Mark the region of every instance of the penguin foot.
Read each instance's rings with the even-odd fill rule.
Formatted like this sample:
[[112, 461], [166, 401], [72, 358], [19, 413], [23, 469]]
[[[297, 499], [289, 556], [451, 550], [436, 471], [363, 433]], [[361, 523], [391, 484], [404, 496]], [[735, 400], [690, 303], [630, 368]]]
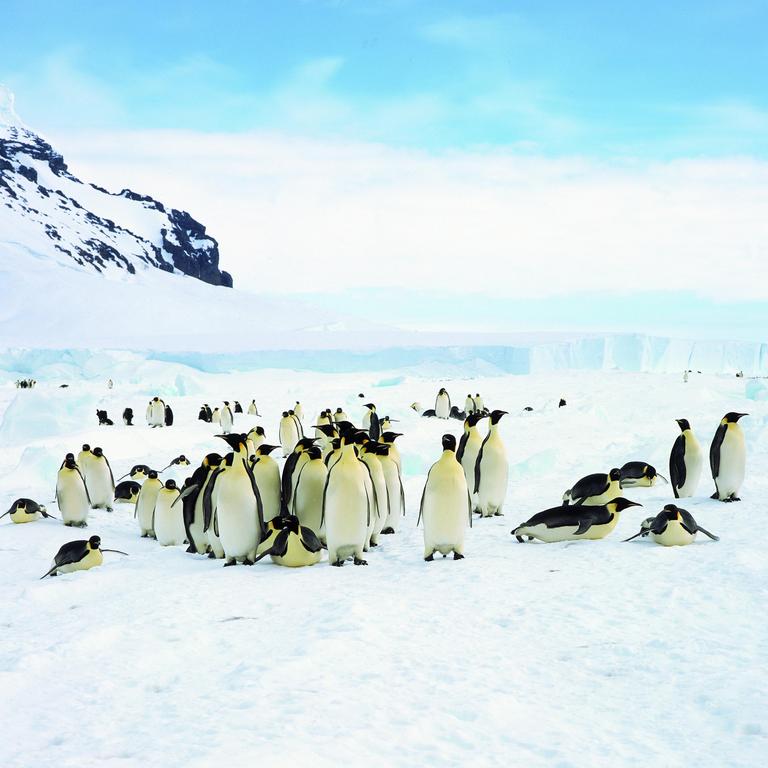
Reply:
[[393, 529], [390, 525], [381, 531], [382, 534], [394, 534], [395, 532], [394, 527]]
[[447, 554], [445, 553], [441, 553], [444, 560], [447, 556]]
[[197, 553], [197, 549], [191, 543], [185, 551], [187, 553]]
[[428, 562], [432, 562], [434, 559], [434, 552], [429, 555], [425, 557], [424, 556], [424, 560]]
[[243, 565], [252, 566], [254, 565], [254, 561], [247, 558], [242, 561], [242, 563]]
[[111, 507], [107, 506], [106, 509], [107, 512], [113, 512], [113, 507]]
[[358, 566], [362, 565], [367, 567], [368, 563], [366, 560], [355, 557], [354, 560], [354, 565]]
[[209, 551], [208, 556], [209, 559], [216, 559], [216, 556], [214, 552], [213, 551]]
[[453, 559], [456, 560], [464, 559], [465, 556], [464, 555], [454, 551], [453, 555]]
[[733, 494], [730, 498], [730, 501], [735, 502], [739, 502], [741, 501], [740, 497], [738, 497], [734, 495]]
[[224, 567], [236, 566], [236, 560], [232, 560], [224, 563]]
[[380, 545], [376, 542], [371, 541], [370, 546], [371, 547], [376, 547]]
[[711, 495], [710, 498], [713, 499], [717, 500], [719, 499], [719, 495], [717, 491]]
[[515, 534], [514, 533], [514, 531], [512, 532], [514, 536], [515, 535], [516, 538], [519, 543], [524, 543], [524, 539], [522, 536]]
[[503, 516], [503, 512], [499, 511], [495, 511], [497, 512], [494, 512], [494, 516]]
[[343, 560], [339, 560], [330, 564], [333, 566], [338, 567], [343, 567], [344, 563], [344, 561]]

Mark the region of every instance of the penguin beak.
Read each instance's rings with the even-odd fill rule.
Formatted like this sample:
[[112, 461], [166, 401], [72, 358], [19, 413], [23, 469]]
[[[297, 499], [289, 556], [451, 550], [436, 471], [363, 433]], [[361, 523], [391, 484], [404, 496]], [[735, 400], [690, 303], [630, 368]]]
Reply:
[[670, 484], [669, 483], [668, 479], [664, 477], [664, 476], [657, 472], [656, 476], [660, 479], [666, 484]]
[[109, 552], [118, 553], [127, 556], [129, 554], [122, 551], [111, 549], [100, 548], [102, 547], [99, 548], [101, 552]]

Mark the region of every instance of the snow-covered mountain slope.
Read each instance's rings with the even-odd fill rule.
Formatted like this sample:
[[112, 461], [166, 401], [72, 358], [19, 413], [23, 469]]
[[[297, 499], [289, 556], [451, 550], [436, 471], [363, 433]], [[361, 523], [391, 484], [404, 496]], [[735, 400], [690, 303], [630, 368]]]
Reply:
[[102, 273], [127, 271], [130, 275], [149, 268], [186, 274], [213, 285], [232, 286], [232, 277], [218, 268], [219, 256], [217, 241], [205, 233], [205, 227], [186, 212], [170, 208], [152, 198], [124, 189], [118, 193], [111, 193], [101, 187], [83, 182], [70, 173], [61, 155], [46, 141], [23, 125], [13, 109], [13, 95], [0, 85], [0, 257], [6, 263], [22, 252]]

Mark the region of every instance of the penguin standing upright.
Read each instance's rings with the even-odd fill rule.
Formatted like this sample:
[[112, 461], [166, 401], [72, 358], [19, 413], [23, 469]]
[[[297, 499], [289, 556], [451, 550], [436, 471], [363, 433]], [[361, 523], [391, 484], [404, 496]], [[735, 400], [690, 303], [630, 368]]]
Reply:
[[484, 402], [482, 397], [481, 397], [480, 393], [476, 393], [474, 399], [474, 410], [481, 412], [485, 410]]
[[0, 517], [1, 518], [9, 515], [13, 523], [20, 524], [31, 522], [42, 518], [52, 518], [44, 505], [40, 504], [29, 498], [20, 498], [13, 502], [10, 508], [4, 513]]
[[239, 401], [235, 400], [234, 403], [234, 413], [237, 414], [242, 414], [243, 410], [242, 406]]
[[334, 465], [330, 468], [324, 489], [322, 519], [325, 525], [329, 559], [329, 563], [334, 566], [342, 566], [348, 557], [353, 556], [355, 565], [368, 565], [363, 557], [371, 511], [371, 500], [366, 493], [367, 468], [357, 458], [355, 454], [354, 433], [348, 429], [341, 438], [341, 455]]
[[218, 526], [218, 534], [226, 561], [224, 566], [231, 566], [238, 562], [245, 564], [253, 564], [264, 527], [262, 501], [248, 462], [246, 434], [219, 435], [234, 450], [227, 457], [223, 466], [218, 472], [213, 482], [213, 513]]
[[681, 431], [674, 443], [670, 454], [669, 463], [670, 478], [675, 498], [684, 498], [693, 496], [696, 491], [700, 478], [703, 465], [703, 454], [700, 444], [693, 432], [688, 419], [677, 419], [677, 423]]
[[149, 402], [147, 409], [147, 421], [150, 427], [162, 427], [165, 423], [165, 402], [156, 396]]
[[56, 490], [56, 501], [65, 526], [83, 527], [87, 526], [87, 520], [91, 503], [85, 481], [74, 458], [73, 454], [68, 453], [57, 475]]
[[473, 503], [473, 511], [479, 511], [479, 503], [474, 493], [475, 475], [475, 467], [478, 455], [483, 443], [483, 438], [477, 426], [482, 419], [487, 418], [486, 414], [475, 411], [468, 415], [465, 421], [465, 431], [460, 440], [456, 456], [464, 471], [468, 487], [472, 491], [471, 496]]
[[220, 410], [219, 421], [223, 434], [229, 434], [232, 430], [234, 418], [233, 419], [233, 414], [228, 401], [224, 401], [223, 408]]
[[360, 455], [360, 459], [368, 468], [373, 488], [374, 509], [371, 514], [369, 544], [373, 546], [379, 546], [379, 537], [389, 517], [389, 496], [383, 469], [379, 455], [379, 444], [372, 441], [365, 442]]
[[312, 445], [307, 451], [308, 459], [299, 472], [295, 485], [295, 489], [293, 494], [291, 511], [300, 521], [302, 525], [308, 527], [317, 534], [321, 541], [325, 542], [325, 530], [322, 521], [322, 512], [323, 494], [328, 474], [328, 470], [322, 458], [320, 448]]
[[82, 447], [76, 458], [76, 463], [82, 476], [87, 484], [87, 476], [91, 455], [91, 449], [88, 443], [82, 445]]
[[114, 500], [115, 482], [109, 462], [99, 446], [92, 449], [88, 465], [88, 473], [86, 479], [86, 483], [91, 502], [92, 509], [103, 508], [110, 512], [113, 510]]
[[738, 422], [740, 418], [749, 415], [744, 413], [729, 412], [723, 417], [711, 443], [710, 452], [710, 466], [716, 490], [711, 498], [726, 502], [740, 501], [738, 494], [745, 477], [746, 453], [745, 437], [742, 429]]
[[281, 514], [281, 483], [280, 470], [278, 464], [269, 454], [279, 446], [262, 443], [256, 450], [256, 454], [252, 459], [251, 468], [253, 476], [261, 497], [263, 508], [263, 517], [265, 524]]
[[163, 482], [159, 480], [157, 471], [150, 471], [148, 477], [143, 484], [137, 500], [134, 514], [139, 524], [141, 537], [148, 537], [155, 538], [155, 533], [153, 527], [155, 505], [160, 491], [163, 487]]
[[294, 413], [299, 420], [303, 420], [304, 413], [302, 404], [297, 400], [293, 409]]
[[211, 417], [210, 419], [211, 423], [220, 424], [220, 409], [216, 406], [211, 413]]
[[221, 463], [222, 457], [217, 453], [209, 453], [203, 459], [202, 463], [185, 483], [180, 495], [185, 535], [189, 545], [186, 552], [204, 554], [208, 547], [208, 538], [204, 531], [203, 495], [208, 481], [212, 475]]
[[441, 388], [436, 398], [434, 411], [437, 418], [448, 419], [450, 414], [451, 406], [450, 398], [445, 388]]
[[563, 505], [590, 506], [603, 505], [612, 500], [621, 496], [621, 470], [617, 468], [612, 468], [609, 473], [593, 473], [582, 478], [563, 494]]
[[384, 431], [381, 437], [381, 442], [389, 447], [387, 454], [394, 462], [398, 468], [398, 472], [402, 475], [402, 458], [395, 442], [397, 438], [403, 436], [402, 433], [398, 433], [391, 431]]
[[315, 438], [300, 438], [296, 444], [287, 459], [283, 467], [281, 484], [282, 492], [282, 498], [287, 509], [290, 509], [294, 484], [299, 472], [308, 458], [306, 451], [315, 444]]
[[287, 411], [291, 417], [294, 421], [298, 432], [299, 438], [300, 439], [304, 437], [303, 425], [299, 417], [298, 417], [293, 409]]
[[337, 407], [337, 408], [333, 415], [333, 422], [338, 423], [345, 421], [350, 421], [347, 415], [341, 407]]
[[174, 418], [172, 410], [170, 406], [166, 404], [164, 408], [164, 426], [172, 426]]
[[156, 539], [161, 546], [173, 546], [183, 544], [186, 536], [183, 518], [183, 505], [174, 503], [179, 499], [180, 493], [174, 480], [170, 478], [158, 492], [153, 515], [153, 528]]
[[393, 534], [397, 532], [401, 518], [405, 513], [405, 502], [404, 491], [401, 474], [397, 464], [392, 455], [393, 446], [380, 443], [377, 448], [377, 454], [380, 460], [386, 484], [387, 492], [389, 513], [381, 532], [383, 534]]
[[123, 412], [122, 416], [124, 425], [129, 426], [133, 426], [133, 409], [129, 407], [126, 407]]
[[376, 407], [374, 403], [369, 403], [364, 406], [367, 410], [364, 415], [363, 424], [363, 429], [367, 431], [371, 440], [378, 441], [380, 437], [381, 433], [379, 418], [376, 411]]
[[490, 415], [490, 422], [489, 431], [481, 446], [476, 459], [473, 491], [477, 496], [477, 505], [482, 517], [489, 517], [493, 515], [501, 515], [507, 489], [508, 477], [508, 462], [505, 448], [499, 432], [499, 421], [507, 412], [500, 410], [494, 410]]
[[475, 402], [471, 395], [472, 394], [467, 394], [465, 401], [465, 406], [464, 410], [467, 416], [475, 412], [476, 408]]
[[288, 457], [301, 437], [297, 425], [297, 420], [287, 411], [283, 411], [279, 426], [279, 440], [281, 445], [284, 458]]
[[125, 555], [128, 554], [119, 550], [101, 549], [101, 540], [99, 536], [93, 536], [86, 540], [78, 540], [66, 543], [58, 551], [55, 556], [51, 567], [41, 578], [81, 570], [86, 570], [102, 564], [103, 558], [102, 552], [113, 552]]
[[266, 442], [265, 430], [260, 426], [256, 426], [247, 433], [247, 442], [249, 453], [249, 455], [254, 455], [258, 446]]
[[253, 400], [252, 400], [248, 407], [248, 414], [251, 415], [255, 416], [259, 416], [258, 409], [256, 404], [255, 399]]

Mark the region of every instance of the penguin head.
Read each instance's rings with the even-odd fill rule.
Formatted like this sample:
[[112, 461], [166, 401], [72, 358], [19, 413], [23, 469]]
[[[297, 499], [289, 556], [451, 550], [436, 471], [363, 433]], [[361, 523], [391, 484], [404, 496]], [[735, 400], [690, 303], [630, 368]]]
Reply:
[[605, 506], [615, 505], [616, 512], [621, 512], [630, 507], [637, 506], [643, 506], [640, 504], [632, 501], [623, 497], [619, 497], [614, 499]]
[[282, 418], [286, 418], [289, 416], [289, 412], [287, 411], [283, 411], [282, 414]]
[[456, 448], [456, 438], [451, 434], [444, 434], [442, 437], [442, 446], [444, 451], [450, 451], [455, 452]]
[[336, 409], [336, 413], [341, 414], [339, 413], [343, 413], [343, 411], [341, 407], [339, 407]]
[[262, 437], [265, 436], [265, 432], [263, 427], [259, 426], [258, 426], [256, 427], [255, 428], [255, 432], [257, 435]]
[[148, 478], [151, 479], [157, 479], [158, 475], [157, 471], [153, 470], [151, 470], [148, 474]]
[[681, 432], [683, 432], [690, 429], [690, 424], [688, 420], [686, 419], [677, 419], [676, 421], [680, 428]]
[[609, 481], [621, 481], [621, 470], [618, 468], [612, 468], [609, 473]]
[[364, 399], [365, 397], [364, 393], [359, 393], [358, 396], [359, 398]]
[[175, 490], [177, 487], [175, 480], [171, 479], [170, 479], [165, 482], [165, 488], [169, 490]]
[[295, 401], [296, 406], [297, 405], [300, 405], [300, 401], [296, 400], [298, 401]]
[[680, 519], [680, 510], [675, 504], [669, 503], [664, 506], [664, 507], [657, 517], [661, 516], [668, 521], [672, 521]]
[[375, 404], [371, 403], [367, 403], [369, 404], [364, 404], [364, 407], [368, 408], [369, 410], [374, 411], [376, 407]]
[[472, 427], [476, 426], [481, 420], [488, 417], [488, 414], [481, 412], [473, 412], [467, 416], [466, 420], [471, 428]]
[[301, 448], [302, 451], [306, 451], [314, 445], [317, 438], [312, 438], [306, 437], [300, 439], [297, 443], [294, 450]]
[[262, 456], [266, 456], [270, 454], [274, 450], [280, 446], [271, 445], [264, 443], [256, 447], [256, 454]]
[[370, 438], [367, 432], [360, 430], [355, 430], [351, 442], [353, 442], [357, 445], [364, 445], [365, 443], [370, 442]]
[[206, 467], [217, 466], [221, 463], [222, 459], [221, 455], [217, 453], [208, 453], [204, 458], [202, 464]]
[[77, 465], [73, 454], [70, 453], [66, 455], [64, 462], [64, 467], [71, 470], [77, 468]]
[[97, 550], [100, 548], [101, 540], [99, 536], [95, 535], [89, 538], [87, 543], [88, 549], [93, 550]]
[[82, 447], [82, 451], [85, 452], [89, 452], [90, 450], [90, 445], [88, 444], [83, 444]]
[[229, 401], [224, 401], [224, 405], [227, 406], [229, 406]]
[[103, 451], [101, 447], [94, 447], [91, 452], [94, 456], [98, 457], [102, 457], [103, 455]]
[[745, 413], [728, 412], [724, 417], [723, 423], [738, 423], [739, 419], [750, 414]]
[[316, 429], [320, 430], [325, 436], [331, 438], [335, 436], [336, 430], [332, 425], [324, 424], [322, 425], [314, 425]]
[[307, 454], [310, 460], [321, 459], [321, 451], [319, 447], [314, 445], [307, 449]]
[[234, 451], [238, 451], [242, 447], [246, 445], [247, 436], [244, 434], [233, 433], [226, 435], [216, 435], [225, 441]]
[[389, 444], [394, 443], [396, 439], [402, 435], [402, 433], [398, 433], [390, 431], [382, 433], [382, 441]]
[[502, 417], [508, 413], [508, 412], [501, 410], [495, 410], [490, 413], [491, 424], [494, 425], [498, 423]]
[[293, 411], [292, 409], [288, 411], [288, 415], [293, 416], [295, 415], [294, 409]]

